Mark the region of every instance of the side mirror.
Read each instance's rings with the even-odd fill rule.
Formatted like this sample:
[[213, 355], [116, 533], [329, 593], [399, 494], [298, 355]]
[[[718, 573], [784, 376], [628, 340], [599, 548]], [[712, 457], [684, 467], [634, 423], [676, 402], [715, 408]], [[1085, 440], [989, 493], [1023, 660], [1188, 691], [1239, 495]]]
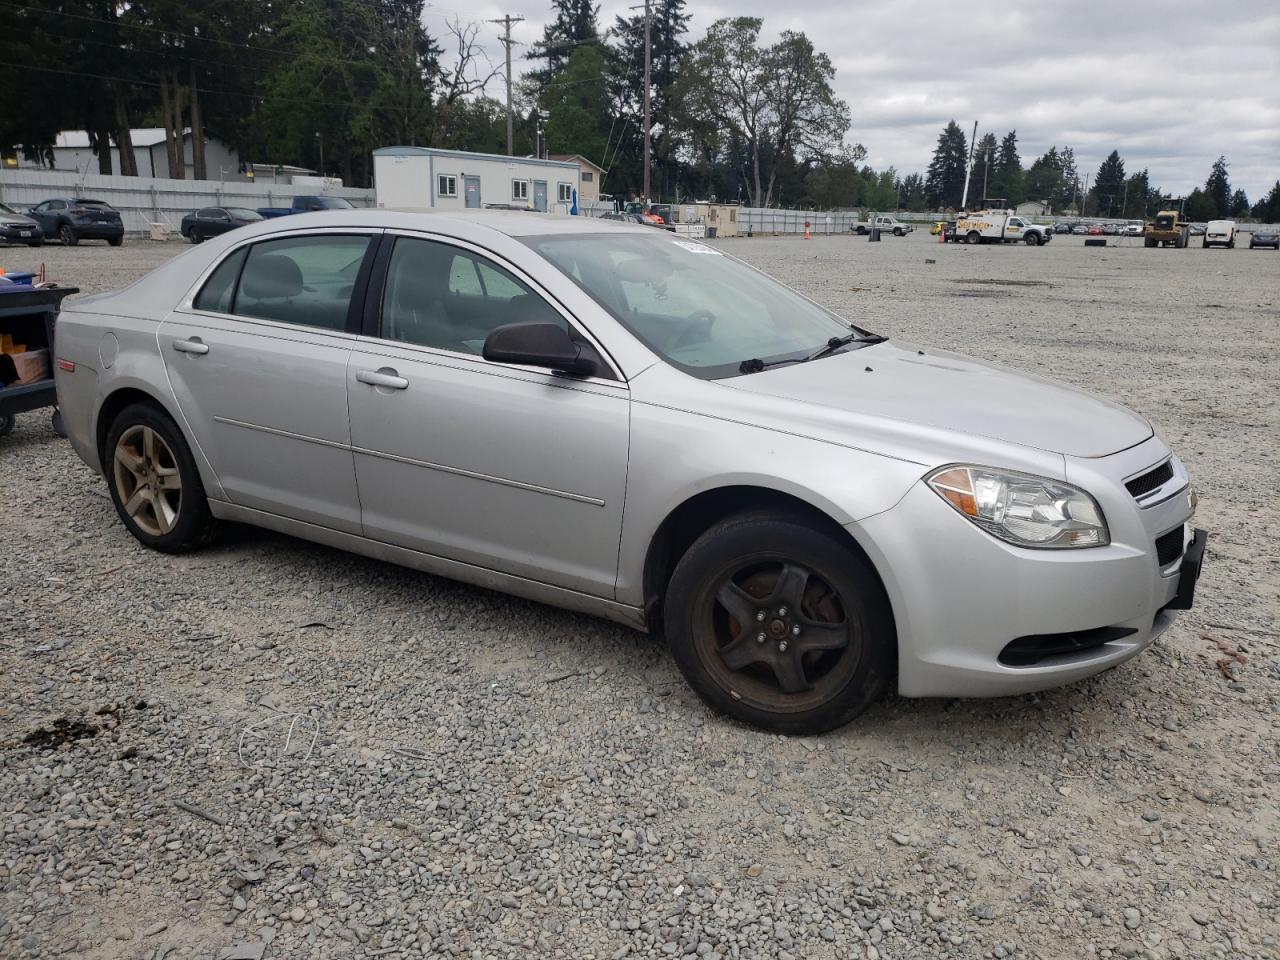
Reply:
[[573, 341], [564, 328], [555, 323], [543, 322], [524, 322], [501, 326], [492, 331], [484, 342], [482, 356], [492, 362], [546, 367], [554, 371], [586, 376], [596, 373], [596, 363], [588, 352], [585, 356], [583, 345]]

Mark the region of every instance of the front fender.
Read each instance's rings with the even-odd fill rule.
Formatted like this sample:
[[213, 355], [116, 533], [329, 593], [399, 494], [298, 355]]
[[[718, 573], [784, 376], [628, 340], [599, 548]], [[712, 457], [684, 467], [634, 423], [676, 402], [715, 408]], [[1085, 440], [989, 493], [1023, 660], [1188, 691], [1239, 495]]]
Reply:
[[[899, 501], [926, 469], [922, 464], [759, 427], [642, 402], [633, 404], [627, 493], [620, 547], [617, 600], [639, 606], [644, 602], [644, 565], [650, 544], [665, 519], [690, 498], [713, 490], [731, 487], [755, 487], [792, 496], [822, 512], [844, 526], [887, 510]], [[671, 437], [683, 438], [680, 447], [673, 446]], [[757, 465], [743, 469], [744, 462]]]

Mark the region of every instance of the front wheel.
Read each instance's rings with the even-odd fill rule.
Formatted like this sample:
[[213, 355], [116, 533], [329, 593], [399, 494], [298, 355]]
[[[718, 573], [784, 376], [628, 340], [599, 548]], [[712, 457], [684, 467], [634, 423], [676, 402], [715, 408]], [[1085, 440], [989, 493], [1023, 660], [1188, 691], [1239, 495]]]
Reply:
[[848, 723], [884, 693], [893, 672], [895, 643], [892, 615], [880, 581], [865, 559], [831, 532], [799, 516], [769, 512], [752, 512], [731, 517], [707, 531], [689, 548], [672, 575], [664, 605], [664, 628], [673, 656], [686, 679], [703, 700], [721, 713], [764, 729], [791, 734], [819, 733]]
[[71, 226], [68, 224], [63, 224], [59, 230], [59, 237], [62, 243], [67, 246], [74, 246], [78, 244], [79, 240]]
[[140, 403], [128, 406], [116, 417], [108, 431], [103, 453], [111, 496], [121, 520], [133, 536], [145, 545], [164, 552], [185, 552], [206, 544], [212, 537], [215, 527], [199, 474], [187, 444], [173, 420], [155, 406]]
[[1041, 242], [1038, 236], [1034, 233], [1029, 233], [1024, 237], [1024, 241], [1027, 246], [1039, 246]]
[[893, 235], [899, 237], [905, 236], [905, 232], [903, 230], [895, 228], [893, 231]]
[[966, 236], [965, 240], [966, 244], [975, 245], [979, 243], [981, 239], [980, 233], [976, 231], [970, 231]]

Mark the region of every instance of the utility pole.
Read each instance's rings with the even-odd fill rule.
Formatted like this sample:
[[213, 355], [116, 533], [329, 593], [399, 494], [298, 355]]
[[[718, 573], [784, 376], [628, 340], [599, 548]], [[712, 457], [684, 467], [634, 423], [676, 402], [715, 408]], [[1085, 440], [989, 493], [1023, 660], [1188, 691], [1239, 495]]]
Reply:
[[645, 44], [644, 55], [645, 59], [644, 78], [644, 163], [643, 186], [645, 201], [650, 202], [651, 127], [651, 0], [645, 0], [644, 6], [645, 26]]
[[511, 29], [513, 24], [524, 21], [523, 17], [513, 17], [508, 14], [500, 19], [489, 20], [489, 22], [503, 25], [505, 29], [504, 35], [500, 40], [505, 47], [506, 61], [506, 102], [507, 136], [507, 156], [513, 156], [513, 121], [512, 98], [512, 64], [511, 49], [514, 42], [511, 37]]

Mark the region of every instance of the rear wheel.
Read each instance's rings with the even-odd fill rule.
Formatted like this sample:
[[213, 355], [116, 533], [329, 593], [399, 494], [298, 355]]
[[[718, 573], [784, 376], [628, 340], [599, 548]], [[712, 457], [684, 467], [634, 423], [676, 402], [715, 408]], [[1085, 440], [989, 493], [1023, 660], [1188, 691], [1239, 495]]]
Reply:
[[117, 416], [108, 431], [104, 453], [104, 461], [112, 500], [124, 525], [144, 545], [166, 552], [185, 552], [201, 546], [210, 540], [215, 530], [215, 522], [209, 510], [204, 489], [190, 451], [177, 426], [164, 412], [149, 404], [131, 404]]
[[109, 245], [113, 247], [118, 247], [122, 245], [123, 241], [123, 236], [119, 237], [109, 238], [108, 241]]
[[966, 235], [965, 242], [971, 245], [978, 244], [981, 239], [980, 233], [976, 231], [971, 231]]
[[13, 430], [15, 423], [15, 416], [11, 414], [0, 414], [0, 437], [7, 435]]
[[202, 242], [204, 238], [195, 228], [192, 228], [189, 237], [191, 244], [198, 244]]
[[62, 243], [67, 246], [74, 246], [78, 244], [79, 240], [71, 226], [68, 224], [63, 224], [59, 229], [59, 237]]
[[1157, 244], [1155, 240], [1151, 238], [1144, 238], [1144, 247], [1151, 248], [1157, 246]]
[[869, 564], [833, 534], [802, 517], [770, 512], [753, 512], [729, 518], [704, 533], [683, 556], [671, 578], [664, 606], [664, 627], [675, 660], [691, 686], [707, 704], [730, 717], [770, 730], [796, 734], [821, 732], [846, 724], [884, 693], [893, 670], [895, 641], [887, 597]]

